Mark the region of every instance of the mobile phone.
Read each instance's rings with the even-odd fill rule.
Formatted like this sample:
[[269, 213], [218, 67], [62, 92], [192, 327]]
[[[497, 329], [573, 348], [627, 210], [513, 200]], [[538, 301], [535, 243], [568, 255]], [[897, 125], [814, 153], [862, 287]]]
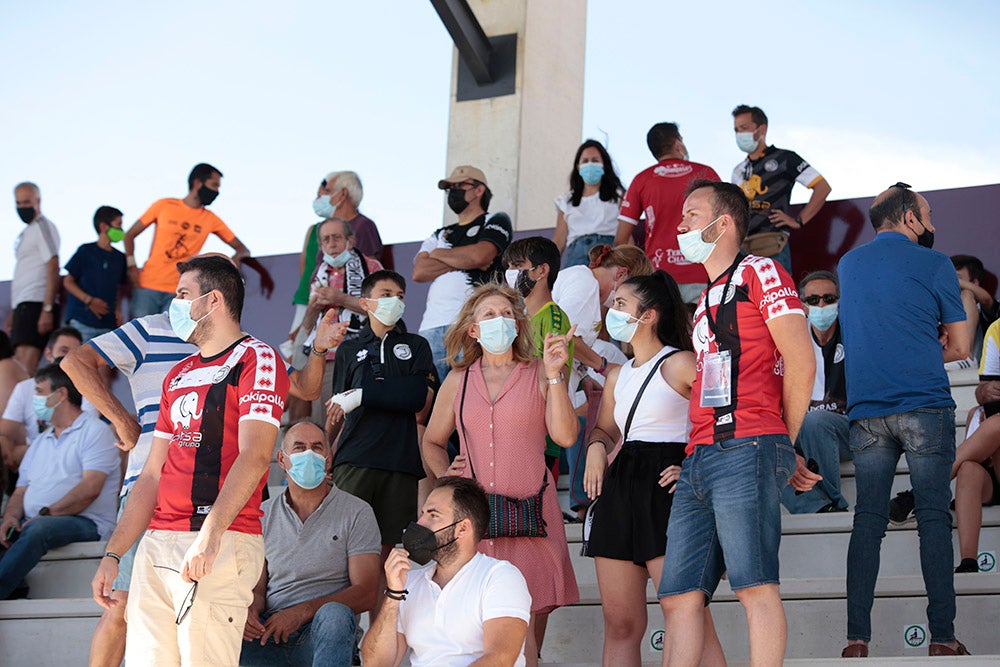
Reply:
[[19, 537], [20, 531], [18, 527], [12, 526], [7, 532], [5, 536], [5, 540], [8, 544], [12, 544]]

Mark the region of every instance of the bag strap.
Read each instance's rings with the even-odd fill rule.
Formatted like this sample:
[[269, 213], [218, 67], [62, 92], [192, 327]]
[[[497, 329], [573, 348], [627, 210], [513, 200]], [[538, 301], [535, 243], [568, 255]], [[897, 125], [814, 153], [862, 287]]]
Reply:
[[[463, 438], [468, 442], [467, 434], [464, 422], [464, 405], [465, 399], [469, 376], [469, 367], [465, 368], [462, 390], [460, 401], [459, 420]], [[467, 454], [467, 458], [470, 468], [470, 472], [474, 480], [475, 478], [474, 469], [472, 463], [471, 456]], [[459, 445], [459, 454], [461, 454], [461, 439]]]
[[623, 432], [623, 442], [628, 440], [628, 435], [634, 415], [637, 409], [638, 405], [645, 390], [648, 385], [657, 372], [660, 365], [668, 358], [681, 350], [675, 349], [662, 356], [657, 360], [652, 369], [645, 379], [638, 392], [635, 398], [628, 415]]

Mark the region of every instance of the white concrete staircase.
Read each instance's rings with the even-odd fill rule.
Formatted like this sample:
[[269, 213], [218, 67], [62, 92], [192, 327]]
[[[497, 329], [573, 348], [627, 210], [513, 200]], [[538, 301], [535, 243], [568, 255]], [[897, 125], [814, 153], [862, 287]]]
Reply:
[[[956, 634], [977, 656], [970, 658], [927, 658], [925, 647], [909, 649], [904, 641], [904, 628], [925, 624], [926, 601], [919, 565], [916, 525], [889, 528], [883, 545], [881, 567], [873, 616], [872, 658], [867, 665], [921, 665], [959, 662], [964, 665], [1000, 664], [1000, 573], [955, 575], [957, 605]], [[846, 613], [846, 553], [854, 513], [783, 516], [781, 556], [782, 592], [789, 625], [788, 661], [790, 665], [842, 664], [837, 656], [845, 643]], [[85, 664], [91, 635], [102, 610], [91, 600], [89, 583], [104, 549], [101, 542], [75, 544], [51, 551], [28, 578], [32, 599], [0, 602], [0, 664], [41, 667]], [[545, 664], [599, 665], [604, 626], [592, 560], [579, 556], [581, 527], [575, 523], [567, 527], [573, 564], [581, 590], [581, 602], [552, 613], [543, 651]], [[746, 664], [748, 656], [745, 615], [725, 581], [711, 607], [730, 665]], [[663, 626], [662, 615], [650, 585], [647, 594], [649, 624], [643, 642], [644, 664], [659, 665], [661, 655], [653, 641]], [[980, 551], [1000, 552], [1000, 507], [985, 509]], [[974, 373], [952, 377], [958, 420], [963, 426], [976, 381]], [[852, 505], [856, 494], [851, 464], [842, 465], [844, 495]], [[905, 461], [900, 461], [894, 485], [896, 491], [909, 487]], [[274, 463], [269, 483], [272, 494], [281, 493], [283, 476]], [[560, 496], [565, 506], [567, 493], [562, 478]], [[959, 442], [965, 430], [959, 427]]]

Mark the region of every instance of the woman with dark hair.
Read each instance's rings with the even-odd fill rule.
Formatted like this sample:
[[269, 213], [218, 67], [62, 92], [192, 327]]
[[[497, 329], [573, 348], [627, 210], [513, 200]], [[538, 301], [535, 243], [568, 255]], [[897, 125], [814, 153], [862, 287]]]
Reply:
[[594, 246], [600, 244], [613, 244], [618, 225], [618, 217], [621, 198], [624, 194], [624, 188], [615, 170], [610, 156], [602, 144], [596, 140], [588, 139], [577, 149], [569, 179], [571, 191], [555, 199], [555, 205], [558, 211], [554, 241], [563, 255], [563, 268], [588, 263], [588, 251]]
[[[13, 347], [9, 337], [5, 332], [0, 331], [0, 415], [4, 411], [14, 387], [21, 381], [28, 379], [29, 375], [21, 365], [15, 359], [13, 355]], [[4, 459], [0, 465], [0, 496], [6, 491], [7, 473], [7, 467], [13, 464], [13, 459], [9, 459], [13, 452], [8, 450], [6, 439], [2, 454]]]
[[[689, 319], [674, 278], [660, 269], [651, 275], [630, 278], [617, 288], [605, 323], [613, 339], [632, 344], [634, 359], [608, 372], [599, 415], [588, 442], [584, 486], [593, 503], [590, 510], [589, 530], [584, 537], [584, 555], [594, 557], [601, 597], [605, 631], [603, 665], [641, 665], [641, 641], [647, 625], [646, 588], [650, 576], [657, 587], [661, 575], [674, 484], [679, 477], [689, 431], [688, 404], [696, 372]], [[705, 613], [705, 646], [701, 664], [724, 664], [724, 658], [707, 606]], [[609, 469], [608, 453], [624, 442]]]

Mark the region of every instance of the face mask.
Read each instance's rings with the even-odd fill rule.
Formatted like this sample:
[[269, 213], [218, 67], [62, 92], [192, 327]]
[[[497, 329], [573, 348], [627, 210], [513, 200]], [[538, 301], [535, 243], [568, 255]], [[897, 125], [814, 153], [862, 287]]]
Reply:
[[47, 400], [56, 392], [54, 392], [46, 396], [32, 395], [32, 407], [38, 419], [47, 423], [51, 421], [54, 411], [62, 401], [61, 401], [54, 406], [47, 406]]
[[347, 249], [335, 257], [325, 252], [323, 254], [323, 260], [330, 266], [337, 268], [344, 266], [350, 258], [351, 254], [349, 249]]
[[313, 200], [313, 209], [316, 215], [324, 219], [331, 218], [334, 214], [335, 208], [332, 204], [330, 195], [323, 195]]
[[325, 472], [326, 458], [320, 454], [311, 450], [288, 455], [291, 466], [287, 472], [288, 476], [299, 486], [306, 490], [316, 488], [323, 482], [326, 476]]
[[456, 525], [457, 521], [436, 531], [412, 521], [402, 533], [402, 543], [407, 552], [410, 559], [420, 565], [424, 565], [431, 561], [434, 552], [455, 542], [458, 537], [454, 537], [448, 543], [438, 545], [436, 533]]
[[[613, 309], [609, 309], [606, 315], [605, 323], [608, 333], [613, 339], [626, 343], [630, 342], [634, 336], [639, 323], [639, 319], [623, 311]], [[634, 319], [634, 322], [629, 322], [630, 319]]]
[[809, 306], [808, 318], [811, 324], [821, 331], [827, 331], [833, 324], [836, 320], [838, 315], [838, 304], [834, 303], [826, 306]]
[[934, 232], [926, 227], [919, 218], [917, 218], [924, 230], [924, 231], [917, 236], [916, 242], [921, 246], [929, 249], [933, 247], [934, 239]]
[[217, 190], [210, 189], [203, 185], [199, 189], [197, 195], [199, 200], [203, 206], [208, 206], [212, 204], [219, 194]]
[[516, 323], [514, 319], [501, 316], [479, 322], [480, 335], [479, 342], [486, 351], [496, 355], [503, 354], [510, 349], [517, 335]]
[[456, 214], [460, 214], [468, 207], [469, 202], [465, 200], [465, 192], [467, 191], [457, 188], [451, 188], [448, 192], [448, 207]]
[[585, 183], [589, 185], [595, 185], [601, 182], [604, 172], [603, 164], [592, 162], [578, 165], [578, 172]]
[[198, 323], [210, 315], [214, 310], [210, 311], [197, 320], [192, 319], [190, 315], [191, 308], [194, 302], [208, 295], [206, 294], [193, 300], [188, 300], [176, 298], [172, 300], [169, 309], [168, 314], [171, 326], [175, 334], [184, 341], [188, 341], [193, 333]]
[[122, 229], [114, 228], [109, 228], [107, 232], [108, 238], [112, 243], [116, 243], [121, 242], [124, 238], [125, 234]]
[[17, 213], [21, 220], [26, 224], [30, 223], [34, 220], [36, 216], [36, 212], [34, 207], [17, 207]]
[[751, 153], [758, 147], [758, 142], [754, 137], [754, 132], [735, 132], [737, 146], [744, 152]]
[[396, 295], [392, 297], [386, 297], [377, 299], [378, 305], [376, 309], [370, 313], [374, 317], [380, 322], [386, 326], [393, 327], [401, 318], [405, 309], [405, 305], [402, 299]]
[[684, 257], [690, 262], [697, 264], [702, 264], [708, 259], [715, 247], [721, 235], [712, 242], [707, 242], [702, 239], [702, 235], [704, 231], [716, 223], [721, 217], [709, 223], [710, 224], [701, 229], [693, 229], [677, 236], [679, 248]]
[[530, 294], [537, 282], [529, 277], [529, 269], [524, 269], [520, 270], [516, 269], [509, 269], [505, 271], [505, 278], [508, 286], [517, 291], [525, 298]]

